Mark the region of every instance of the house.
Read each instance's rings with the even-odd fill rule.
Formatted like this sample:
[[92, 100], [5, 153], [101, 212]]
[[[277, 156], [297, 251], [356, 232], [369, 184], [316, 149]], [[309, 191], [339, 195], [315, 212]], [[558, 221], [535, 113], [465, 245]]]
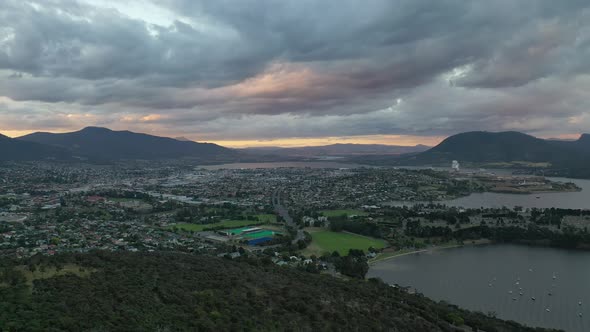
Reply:
[[104, 197], [100, 196], [88, 196], [86, 199], [87, 202], [95, 204], [97, 203], [106, 201], [106, 199]]

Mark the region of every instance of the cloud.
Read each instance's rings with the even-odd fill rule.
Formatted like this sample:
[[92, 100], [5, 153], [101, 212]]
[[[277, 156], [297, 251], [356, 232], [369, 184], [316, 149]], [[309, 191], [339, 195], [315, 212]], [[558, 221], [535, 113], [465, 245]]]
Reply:
[[590, 105], [584, 94], [590, 86], [590, 4], [581, 0], [563, 2], [548, 0], [476, 2], [458, 1], [375, 0], [361, 4], [357, 1], [283, 1], [261, 0], [227, 1], [161, 0], [152, 2], [99, 0], [51, 0], [43, 1], [3, 0], [0, 9], [0, 130], [75, 129], [87, 125], [102, 125], [155, 133], [214, 139], [269, 139], [285, 137], [322, 137], [366, 135], [418, 135], [435, 137], [468, 130], [521, 130], [540, 135], [560, 135], [584, 130]]

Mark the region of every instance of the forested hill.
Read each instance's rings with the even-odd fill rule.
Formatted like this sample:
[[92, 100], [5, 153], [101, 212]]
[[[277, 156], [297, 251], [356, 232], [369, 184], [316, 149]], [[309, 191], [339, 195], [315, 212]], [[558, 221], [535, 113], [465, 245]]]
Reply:
[[[27, 261], [15, 262], [0, 261], [0, 330], [5, 331], [290, 331], [470, 331], [472, 326], [486, 331], [535, 331], [516, 324], [461, 310], [445, 304], [437, 304], [423, 297], [410, 295], [377, 281], [345, 281], [331, 277], [302, 272], [289, 268], [280, 268], [271, 263], [257, 260], [237, 262], [214, 257], [167, 253], [120, 253], [97, 252], [88, 254], [33, 257]], [[468, 325], [459, 330], [448, 322]]]
[[68, 150], [75, 155], [92, 159], [110, 160], [129, 159], [145, 159], [150, 160], [184, 158], [198, 158], [206, 160], [226, 159], [235, 157], [236, 151], [210, 143], [199, 143], [191, 141], [181, 141], [170, 138], [126, 131], [114, 131], [106, 128], [88, 127], [79, 131], [67, 133], [35, 133], [17, 138], [23, 142], [33, 142], [47, 146], [53, 146]]
[[40, 160], [50, 160], [54, 159], [67, 160], [71, 159], [71, 154], [67, 151], [58, 147], [48, 146], [32, 142], [25, 142], [10, 138], [0, 134], [0, 161], [9, 160], [17, 161]]
[[462, 162], [486, 163], [495, 162], [511, 162], [515, 161], [537, 163], [548, 163], [555, 166], [561, 166], [574, 167], [578, 165], [587, 165], [590, 160], [590, 135], [584, 134], [577, 140], [571, 141], [545, 140], [518, 132], [479, 132], [475, 131], [452, 135], [433, 148], [425, 152], [407, 158], [406, 162], [418, 164], [426, 164], [449, 163], [453, 160], [458, 160]]

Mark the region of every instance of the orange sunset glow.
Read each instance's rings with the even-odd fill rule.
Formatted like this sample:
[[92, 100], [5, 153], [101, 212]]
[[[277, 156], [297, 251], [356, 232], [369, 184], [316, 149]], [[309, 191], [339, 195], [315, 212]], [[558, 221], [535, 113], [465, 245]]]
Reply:
[[342, 143], [343, 144], [379, 144], [388, 145], [411, 146], [420, 144], [424, 145], [433, 146], [441, 142], [445, 137], [425, 137], [397, 135], [366, 135], [364, 136], [340, 137], [295, 138], [291, 138], [268, 140], [238, 140], [216, 141], [213, 142], [224, 146], [236, 148], [255, 147], [266, 147], [270, 146], [277, 147], [291, 147], [314, 146], [318, 146]]

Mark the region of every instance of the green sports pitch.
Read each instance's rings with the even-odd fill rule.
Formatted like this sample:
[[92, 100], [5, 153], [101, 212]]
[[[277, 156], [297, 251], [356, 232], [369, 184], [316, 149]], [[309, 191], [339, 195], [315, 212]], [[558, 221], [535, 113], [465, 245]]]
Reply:
[[258, 214], [254, 215], [259, 220], [224, 220], [216, 223], [206, 224], [180, 223], [170, 225], [170, 226], [165, 227], [170, 230], [177, 229], [186, 231], [190, 231], [199, 232], [204, 230], [213, 228], [220, 229], [226, 229], [266, 224], [276, 222], [276, 216], [272, 214]]
[[174, 224], [167, 227], [167, 229], [177, 229], [187, 231], [193, 231], [198, 232], [202, 231], [206, 229], [219, 228], [234, 228], [248, 226], [252, 226], [264, 223], [260, 221], [236, 220], [226, 220], [220, 222], [208, 224], [202, 224], [182, 223]]
[[323, 210], [319, 212], [324, 216], [329, 217], [336, 217], [344, 215], [349, 216], [366, 216], [369, 214], [366, 212], [361, 210], [351, 209], [338, 209], [334, 210]]
[[306, 255], [314, 255], [318, 256], [336, 251], [341, 255], [347, 255], [350, 249], [360, 249], [366, 252], [370, 246], [371, 247], [378, 249], [386, 247], [387, 243], [383, 240], [349, 233], [318, 230], [320, 231], [310, 231], [312, 238], [312, 243], [302, 252]]

